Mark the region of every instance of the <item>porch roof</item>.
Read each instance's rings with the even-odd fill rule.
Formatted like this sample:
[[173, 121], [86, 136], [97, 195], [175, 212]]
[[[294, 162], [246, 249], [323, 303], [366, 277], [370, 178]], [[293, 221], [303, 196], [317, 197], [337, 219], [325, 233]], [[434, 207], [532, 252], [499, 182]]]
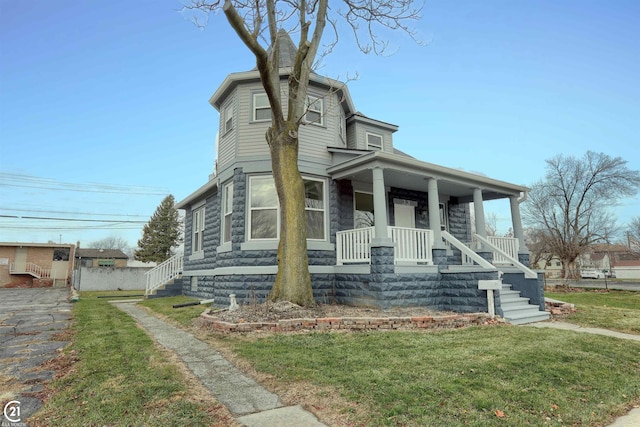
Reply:
[[528, 191], [527, 187], [490, 178], [485, 176], [421, 161], [414, 158], [380, 151], [371, 151], [329, 167], [327, 171], [333, 179], [348, 179], [366, 182], [372, 181], [371, 170], [377, 166], [384, 170], [385, 185], [400, 188], [418, 191], [427, 191], [427, 179], [434, 178], [438, 180], [438, 193], [458, 198], [459, 202], [473, 202], [473, 188], [482, 188], [483, 200], [490, 200], [519, 195]]

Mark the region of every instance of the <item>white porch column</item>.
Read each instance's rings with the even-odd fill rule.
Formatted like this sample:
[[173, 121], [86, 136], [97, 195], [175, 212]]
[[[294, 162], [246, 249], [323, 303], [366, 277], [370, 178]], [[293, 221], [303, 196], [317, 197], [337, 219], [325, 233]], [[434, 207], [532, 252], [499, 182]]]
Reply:
[[373, 240], [377, 242], [385, 242], [390, 241], [387, 230], [388, 221], [387, 214], [386, 193], [384, 181], [384, 170], [380, 167], [374, 167], [372, 171], [373, 177], [374, 218], [374, 224], [375, 234]]
[[527, 253], [528, 251], [526, 250], [525, 241], [520, 212], [519, 208], [520, 204], [519, 198], [515, 196], [509, 197], [510, 203], [512, 222], [513, 229], [514, 235], [519, 241], [519, 253]]
[[481, 236], [485, 238], [487, 237], [486, 228], [484, 209], [483, 205], [482, 190], [479, 188], [475, 188], [473, 191], [473, 201], [474, 205], [475, 219], [476, 233]]
[[428, 178], [428, 207], [429, 225], [434, 237], [434, 248], [443, 248], [444, 246], [442, 241], [440, 217], [439, 198], [437, 179], [433, 178]]

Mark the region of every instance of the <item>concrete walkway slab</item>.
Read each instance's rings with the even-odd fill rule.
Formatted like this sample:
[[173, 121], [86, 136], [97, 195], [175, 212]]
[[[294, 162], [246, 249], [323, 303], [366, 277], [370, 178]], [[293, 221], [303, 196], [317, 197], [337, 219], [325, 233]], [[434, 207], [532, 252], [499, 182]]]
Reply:
[[111, 302], [118, 308], [131, 316], [160, 344], [176, 353], [185, 364], [219, 402], [225, 405], [231, 413], [239, 417], [238, 420], [248, 426], [324, 426], [313, 415], [299, 406], [284, 407], [278, 395], [268, 391], [229, 362], [217, 351], [187, 332], [171, 325], [149, 314], [130, 301]]
[[541, 322], [524, 325], [523, 326], [542, 328], [551, 328], [565, 330], [569, 330], [578, 332], [594, 334], [607, 336], [636, 341], [640, 341], [640, 335], [629, 334], [605, 329], [585, 327], [565, 322], [560, 322], [554, 321], [552, 322]]
[[303, 409], [300, 405], [284, 407], [262, 412], [245, 416], [238, 418], [239, 422], [248, 427], [320, 427], [325, 425], [318, 421], [316, 417]]

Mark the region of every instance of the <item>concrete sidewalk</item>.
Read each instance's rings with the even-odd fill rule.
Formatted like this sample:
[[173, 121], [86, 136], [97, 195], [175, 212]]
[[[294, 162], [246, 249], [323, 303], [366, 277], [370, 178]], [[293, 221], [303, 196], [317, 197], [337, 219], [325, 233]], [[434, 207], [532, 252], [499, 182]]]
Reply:
[[129, 300], [127, 301], [110, 301], [118, 308], [133, 317], [161, 345], [175, 352], [185, 364], [202, 383], [243, 425], [251, 427], [278, 427], [299, 426], [320, 427], [326, 425], [319, 422], [316, 417], [299, 406], [284, 407], [278, 396], [268, 391], [229, 362], [210, 346], [190, 334], [148, 314], [134, 303], [141, 300]]
[[[549, 328], [567, 330], [578, 332], [594, 334], [636, 341], [640, 341], [640, 335], [637, 335], [622, 333], [605, 329], [582, 327], [577, 325], [564, 322], [539, 322], [521, 326], [526, 327]], [[640, 408], [633, 408], [627, 415], [620, 417], [613, 423], [606, 427], [636, 427], [640, 426]]]

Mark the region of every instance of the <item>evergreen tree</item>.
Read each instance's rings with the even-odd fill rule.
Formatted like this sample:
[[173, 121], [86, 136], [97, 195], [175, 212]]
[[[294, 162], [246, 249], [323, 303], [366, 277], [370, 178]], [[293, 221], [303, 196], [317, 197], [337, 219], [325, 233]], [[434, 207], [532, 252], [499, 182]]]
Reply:
[[172, 249], [181, 243], [181, 223], [179, 219], [178, 211], [175, 206], [175, 201], [173, 195], [168, 195], [161, 203], [158, 207], [148, 223], [144, 225], [142, 238], [138, 242], [138, 248], [135, 252], [135, 259], [146, 262], [163, 262], [173, 255]]

